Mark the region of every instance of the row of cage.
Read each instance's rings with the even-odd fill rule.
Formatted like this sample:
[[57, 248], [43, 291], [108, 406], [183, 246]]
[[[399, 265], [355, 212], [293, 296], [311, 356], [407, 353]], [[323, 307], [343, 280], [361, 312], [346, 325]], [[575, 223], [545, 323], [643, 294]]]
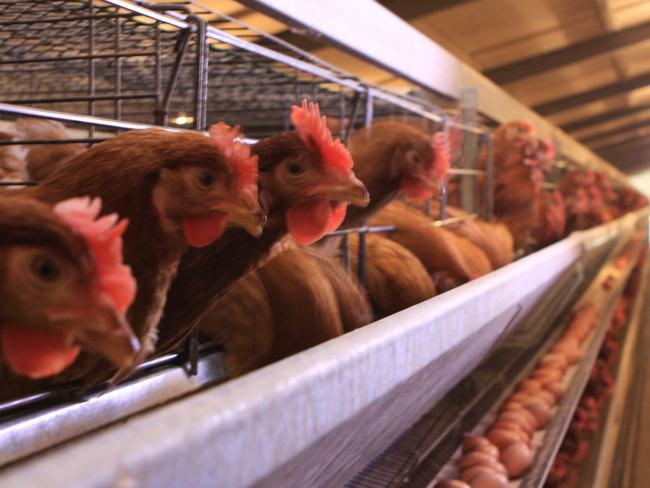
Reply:
[[[0, 140], [0, 147], [11, 145], [81, 143], [91, 146], [123, 131], [157, 126], [172, 130], [204, 130], [217, 120], [242, 127], [251, 141], [290, 129], [290, 108], [304, 99], [318, 102], [321, 112], [337, 122], [334, 130], [344, 142], [355, 129], [368, 126], [377, 120], [419, 120], [428, 130], [445, 130], [450, 124], [463, 131], [463, 144], [453, 157], [450, 177], [459, 180], [462, 207], [474, 218], [478, 215], [489, 220], [492, 216], [492, 141], [489, 129], [474, 119], [460, 121], [424, 97], [394, 93], [366, 83], [274, 37], [258, 31], [230, 17], [188, 4], [152, 4], [122, 0], [0, 0], [0, 123], [10, 123], [23, 116], [63, 121], [72, 136], [57, 140]], [[66, 408], [89, 395], [68, 384], [58, 389], [0, 405], [0, 430], [47, 408]], [[215, 351], [214, 345], [198, 345], [194, 336], [182, 351], [142, 364], [140, 375], [174, 365], [184, 365], [189, 373], [196, 373], [198, 362]], [[391, 232], [391, 228], [364, 227], [333, 232], [343, 238], [343, 261], [349, 271], [348, 234], [359, 233], [358, 267], [355, 271], [363, 284], [365, 271], [365, 235], [375, 232]], [[440, 187], [440, 212], [431, 216], [430, 201], [423, 210], [438, 226], [457, 221], [446, 216], [447, 185]], [[216, 375], [209, 381], [224, 379], [222, 367]], [[484, 169], [479, 169], [480, 154], [486, 155]], [[9, 185], [27, 185], [36, 183], [25, 181]]]

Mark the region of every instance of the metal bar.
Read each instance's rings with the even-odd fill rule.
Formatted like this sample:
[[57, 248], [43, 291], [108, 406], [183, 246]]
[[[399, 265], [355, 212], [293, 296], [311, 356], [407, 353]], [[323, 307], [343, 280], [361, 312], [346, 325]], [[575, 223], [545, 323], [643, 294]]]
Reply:
[[638, 113], [643, 111], [650, 110], [650, 104], [644, 104], [635, 106], [628, 107], [618, 110], [608, 111], [601, 114], [581, 119], [561, 125], [562, 129], [568, 132], [572, 132], [586, 128], [595, 125]]
[[546, 115], [576, 107], [590, 103], [609, 97], [630, 92], [630, 91], [650, 85], [650, 73], [645, 73], [624, 80], [615, 82], [601, 87], [577, 94], [571, 95], [556, 99], [533, 106], [532, 109], [541, 114]]
[[485, 220], [491, 221], [494, 215], [494, 148], [492, 134], [486, 133], [482, 137], [487, 153], [485, 165], [485, 177], [483, 185], [484, 185], [485, 197]]
[[367, 233], [361, 230], [358, 237], [358, 267], [357, 272], [358, 276], [358, 280], [361, 286], [365, 287], [366, 283], [366, 241]]
[[[464, 136], [462, 143], [462, 160], [463, 168], [459, 168], [465, 173], [460, 178], [461, 202], [462, 209], [470, 213], [476, 212], [478, 208], [476, 179], [469, 176], [475, 170], [478, 161], [479, 153], [478, 149], [479, 139], [476, 134], [469, 133]], [[463, 123], [470, 126], [476, 123], [477, 117], [477, 95], [476, 90], [469, 88], [463, 91], [463, 93], [460, 104], [461, 112], [461, 116]]]
[[[57, 120], [63, 122], [76, 123], [121, 129], [130, 130], [152, 128], [163, 128], [152, 125], [128, 122], [111, 119], [87, 116], [32, 107], [26, 107], [0, 103], [0, 113], [5, 113], [15, 115]], [[168, 128], [164, 130], [179, 131], [183, 129]]]
[[[93, 53], [95, 54], [84, 55], [53, 57], [28, 58], [12, 59], [4, 59], [0, 60], [0, 65], [22, 64], [35, 63], [39, 64], [53, 62], [78, 61], [83, 61], [92, 59], [96, 60], [103, 59], [111, 59], [116, 57], [116, 54], [111, 54]], [[142, 51], [126, 52], [119, 54], [120, 58], [135, 57], [139, 57], [155, 55], [155, 51], [143, 50]]]
[[[0, 465], [4, 465], [35, 453], [53, 445], [64, 442], [134, 414], [177, 398], [199, 389], [204, 386], [226, 378], [225, 366], [222, 353], [206, 354], [199, 362], [199, 375], [189, 378], [182, 367], [170, 368], [121, 385], [108, 392], [89, 401], [72, 401], [40, 411], [38, 416], [27, 416], [3, 423], [0, 433]], [[41, 400], [46, 398], [33, 398], [30, 400]]]
[[362, 93], [357, 91], [354, 94], [352, 102], [352, 109], [347, 127], [345, 129], [342, 141], [346, 145], [354, 127], [362, 101]]
[[342, 237], [341, 251], [342, 255], [341, 257], [342, 259], [343, 265], [347, 273], [350, 274], [351, 270], [350, 268], [349, 249], [349, 241], [348, 234], [343, 234]]
[[[95, 49], [95, 30], [94, 7], [94, 0], [89, 0], [88, 7], [89, 12], [88, 29], [88, 50], [89, 54], [88, 63], [88, 95], [93, 98], [95, 94], [95, 58], [93, 57]], [[88, 104], [88, 115], [93, 116], [95, 115], [95, 105], [91, 98], [90, 98]], [[95, 127], [92, 125], [88, 127], [88, 134], [89, 138], [93, 138], [94, 136]]]
[[376, 226], [368, 227], [370, 226], [357, 227], [345, 229], [340, 229], [326, 234], [326, 237], [330, 237], [341, 236], [347, 235], [355, 233], [364, 233], [368, 234], [377, 233], [387, 233], [395, 231], [395, 227], [391, 225], [387, 226]]
[[451, 168], [448, 170], [448, 174], [453, 175], [475, 176], [479, 176], [485, 174], [484, 170], [473, 169], [461, 168]]
[[208, 63], [209, 57], [207, 39], [207, 24], [204, 19], [196, 15], [190, 15], [186, 19], [196, 25], [196, 40], [197, 46], [196, 51], [195, 86], [195, 113], [194, 126], [195, 130], [205, 130], [207, 126], [207, 114], [208, 94], [207, 90], [208, 84]]
[[509, 83], [523, 78], [533, 76], [554, 69], [574, 63], [637, 43], [645, 41], [650, 37], [650, 21], [635, 26], [602, 35], [572, 44], [566, 47], [534, 56], [484, 71], [485, 75], [500, 84]]
[[18, 140], [9, 140], [11, 141], [0, 140], [0, 146], [21, 145], [59, 144], [80, 143], [98, 143], [107, 140], [106, 138], [68, 138], [70, 139], [56, 140]]
[[54, 98], [28, 99], [8, 100], [2, 100], [1, 103], [20, 104], [56, 103], [77, 102], [81, 102], [85, 101], [89, 102], [100, 101], [115, 101], [127, 99], [142, 99], [155, 98], [156, 94], [154, 93], [142, 93], [138, 94], [130, 94], [98, 95], [76, 96]]
[[[114, 77], [115, 89], [115, 93], [118, 97], [122, 95], [122, 58], [120, 57], [121, 47], [121, 39], [122, 35], [120, 17], [116, 16], [114, 26], [114, 49], [116, 54], [114, 59], [115, 71]], [[116, 98], [114, 102], [114, 115], [116, 120], [121, 120], [122, 116], [122, 104], [120, 98]]]

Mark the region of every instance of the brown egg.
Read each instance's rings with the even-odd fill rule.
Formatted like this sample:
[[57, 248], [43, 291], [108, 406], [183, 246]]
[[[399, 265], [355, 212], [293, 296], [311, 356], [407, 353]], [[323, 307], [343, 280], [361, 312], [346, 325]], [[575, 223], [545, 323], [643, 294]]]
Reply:
[[521, 391], [515, 393], [509, 397], [508, 401], [517, 402], [522, 404], [526, 401], [531, 398], [533, 398], [533, 395], [529, 392], [521, 392]]
[[514, 411], [504, 412], [500, 415], [499, 414], [498, 420], [510, 421], [515, 422], [523, 428], [527, 433], [531, 434], [535, 429], [536, 425], [536, 421], [534, 417], [526, 410], [522, 408], [522, 409], [518, 411]]
[[508, 479], [506, 476], [492, 471], [487, 470], [477, 475], [470, 483], [471, 488], [508, 488]]
[[522, 437], [521, 434], [515, 431], [502, 428], [493, 428], [488, 431], [486, 435], [489, 440], [496, 446], [501, 450], [511, 444], [515, 442], [522, 441]]
[[507, 400], [501, 407], [499, 411], [501, 413], [511, 411], [518, 411], [523, 409], [521, 402], [517, 401]]
[[568, 364], [572, 365], [578, 362], [581, 356], [580, 350], [575, 339], [564, 339], [559, 342], [553, 347], [553, 351], [563, 354], [567, 359]]
[[481, 452], [489, 455], [496, 459], [498, 459], [499, 455], [499, 451], [497, 447], [491, 443], [489, 444], [476, 449], [474, 452]]
[[557, 402], [562, 397], [565, 392], [565, 389], [561, 382], [558, 381], [554, 382], [548, 383], [543, 387], [552, 394], [553, 394]]
[[439, 481], [435, 486], [435, 488], [470, 488], [472, 487], [468, 484], [460, 480], [446, 480], [442, 481]]
[[484, 463], [494, 462], [495, 460], [494, 456], [483, 452], [473, 451], [467, 454], [466, 454], [459, 460], [457, 464], [459, 469], [463, 470], [473, 466], [478, 465]]
[[536, 399], [538, 400], [530, 401], [524, 404], [524, 407], [532, 413], [535, 417], [537, 421], [537, 429], [542, 429], [546, 425], [549, 420], [551, 416], [551, 411], [550, 407], [541, 400]]
[[526, 444], [519, 442], [511, 444], [502, 451], [503, 463], [507, 469], [510, 476], [516, 478], [523, 474], [528, 469], [532, 462], [533, 458], [533, 454], [530, 448]]
[[542, 357], [538, 365], [542, 367], [547, 366], [561, 366], [557, 369], [564, 371], [568, 368], [568, 363], [565, 355], [559, 353], [553, 352], [549, 352]]
[[532, 434], [523, 429], [520, 425], [512, 421], [508, 421], [498, 420], [491, 426], [490, 430], [495, 429], [503, 429], [511, 431], [516, 433], [522, 441], [526, 442], [530, 441]]
[[[543, 400], [548, 406], [552, 408], [555, 404], [556, 403], [556, 399], [554, 395], [550, 392], [545, 389], [540, 391], [535, 393], [534, 392], [534, 396]], [[553, 383], [551, 382], [550, 382], [546, 384]]]
[[519, 382], [517, 386], [517, 391], [537, 391], [542, 389], [542, 385], [539, 381], [535, 379], [528, 378]]
[[490, 444], [489, 440], [484, 437], [476, 435], [470, 434], [466, 434], [463, 444], [463, 452], [467, 453], [480, 447], [482, 447]]
[[532, 378], [536, 379], [542, 384], [546, 383], [549, 379], [556, 380], [560, 380], [563, 376], [562, 371], [556, 368], [550, 367], [543, 367], [535, 370], [532, 374]]
[[471, 482], [477, 475], [486, 471], [486, 469], [503, 475], [508, 476], [508, 472], [506, 467], [502, 464], [496, 461], [491, 462], [493, 463], [487, 464], [476, 465], [467, 469], [463, 470], [461, 474], [460, 479], [465, 482]]

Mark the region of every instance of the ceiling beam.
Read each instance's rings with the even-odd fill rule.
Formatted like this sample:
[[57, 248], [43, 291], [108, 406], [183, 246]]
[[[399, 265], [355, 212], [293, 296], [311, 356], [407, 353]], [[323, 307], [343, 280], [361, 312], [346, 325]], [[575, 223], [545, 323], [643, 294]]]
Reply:
[[423, 16], [435, 13], [464, 4], [472, 2], [477, 0], [419, 0], [415, 1], [395, 0], [380, 0], [378, 2], [397, 15], [406, 20], [411, 20]]
[[636, 26], [606, 34], [570, 45], [566, 47], [511, 63], [487, 70], [483, 73], [497, 83], [504, 84], [574, 63], [621, 48], [650, 39], [650, 21]]
[[635, 134], [630, 137], [623, 140], [618, 141], [614, 143], [599, 147], [594, 149], [594, 151], [600, 154], [609, 153], [614, 153], [623, 149], [639, 147], [642, 147], [650, 143], [649, 139], [646, 135], [640, 136]]
[[546, 115], [593, 102], [612, 96], [627, 93], [633, 90], [650, 85], [650, 73], [643, 73], [643, 74], [584, 92], [549, 101], [533, 106], [532, 109], [542, 115]]
[[567, 132], [573, 132], [599, 124], [611, 121], [620, 118], [638, 113], [646, 110], [650, 110], [650, 103], [646, 104], [623, 108], [618, 110], [609, 111], [593, 116], [588, 117], [564, 124], [560, 127]]
[[586, 144], [603, 139], [639, 129], [645, 128], [650, 126], [650, 120], [644, 120], [629, 124], [613, 129], [600, 132], [585, 137], [579, 138], [580, 141]]

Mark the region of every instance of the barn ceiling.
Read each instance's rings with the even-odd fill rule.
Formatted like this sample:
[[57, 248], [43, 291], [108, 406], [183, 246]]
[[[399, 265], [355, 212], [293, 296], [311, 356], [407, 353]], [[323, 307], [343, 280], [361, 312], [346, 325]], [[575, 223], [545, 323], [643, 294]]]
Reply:
[[[461, 59], [483, 73], [525, 104], [530, 106], [625, 172], [633, 173], [650, 167], [650, 39], [650, 0], [379, 0], [382, 4]], [[351, 55], [291, 32], [285, 24], [250, 10], [233, 0], [198, 0], [206, 7], [233, 16], [265, 32], [274, 34], [316, 54], [323, 59], [371, 82], [399, 90], [413, 89], [409, 83]]]

